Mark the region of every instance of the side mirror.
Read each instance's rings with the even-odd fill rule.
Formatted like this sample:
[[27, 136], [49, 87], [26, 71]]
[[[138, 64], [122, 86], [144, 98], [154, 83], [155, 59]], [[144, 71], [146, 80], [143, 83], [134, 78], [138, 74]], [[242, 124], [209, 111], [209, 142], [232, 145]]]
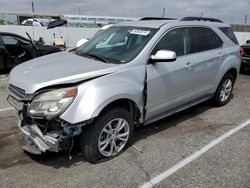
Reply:
[[249, 44], [250, 42], [250, 40], [247, 40], [246, 43]]
[[164, 50], [159, 50], [155, 55], [151, 55], [149, 58], [149, 59], [152, 63], [159, 62], [172, 62], [176, 60], [176, 53], [174, 51]]
[[76, 44], [76, 48], [80, 47], [82, 45], [88, 41], [88, 39], [80, 39]]

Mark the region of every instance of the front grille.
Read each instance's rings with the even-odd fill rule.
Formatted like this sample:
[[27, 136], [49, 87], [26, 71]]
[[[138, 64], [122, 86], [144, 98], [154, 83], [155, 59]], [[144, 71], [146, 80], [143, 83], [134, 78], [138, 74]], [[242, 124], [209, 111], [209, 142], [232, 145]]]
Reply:
[[19, 99], [23, 99], [26, 98], [25, 90], [15, 86], [11, 84], [8, 86], [8, 88], [9, 92]]

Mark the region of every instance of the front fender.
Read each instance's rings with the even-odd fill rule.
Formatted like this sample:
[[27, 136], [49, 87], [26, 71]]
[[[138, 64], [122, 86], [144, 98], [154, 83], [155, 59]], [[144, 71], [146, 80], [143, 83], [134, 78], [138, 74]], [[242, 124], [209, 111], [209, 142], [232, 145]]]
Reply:
[[76, 123], [88, 120], [97, 117], [102, 110], [109, 104], [114, 101], [121, 99], [128, 99], [133, 101], [138, 107], [141, 112], [143, 108], [143, 95], [144, 81], [143, 70], [142, 72], [134, 70], [130, 70], [127, 76], [126, 72], [122, 73], [112, 74], [108, 75], [89, 81], [78, 86], [78, 94], [76, 98], [70, 107], [62, 114], [60, 118], [70, 123]]

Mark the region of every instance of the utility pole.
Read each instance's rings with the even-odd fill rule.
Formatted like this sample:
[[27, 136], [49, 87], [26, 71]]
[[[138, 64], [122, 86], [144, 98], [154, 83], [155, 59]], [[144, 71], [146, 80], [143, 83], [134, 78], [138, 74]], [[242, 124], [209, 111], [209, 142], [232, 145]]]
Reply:
[[165, 13], [166, 9], [164, 8], [161, 10], [163, 11], [162, 15], [163, 19], [165, 17]]
[[81, 8], [79, 6], [79, 15], [81, 15]]
[[246, 25], [247, 21], [248, 17], [249, 16], [245, 15], [245, 22], [244, 22]]
[[202, 17], [204, 12], [202, 12], [200, 16], [201, 17]]
[[32, 12], [34, 13], [35, 12], [34, 9], [34, 4], [32, 0]]
[[32, 22], [32, 30], [33, 38], [32, 41], [34, 38], [34, 11], [35, 13], [34, 8], [34, 4], [32, 0], [32, 19], [33, 17]]

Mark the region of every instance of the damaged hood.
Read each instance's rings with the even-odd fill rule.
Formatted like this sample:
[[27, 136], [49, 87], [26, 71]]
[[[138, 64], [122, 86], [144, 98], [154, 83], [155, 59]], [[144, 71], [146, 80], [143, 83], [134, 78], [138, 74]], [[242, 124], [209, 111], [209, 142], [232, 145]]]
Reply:
[[67, 52], [61, 52], [45, 56], [35, 59], [26, 62], [14, 68], [11, 72], [9, 76], [9, 83], [17, 87], [24, 89], [27, 94], [31, 94], [40, 89], [45, 87], [50, 86], [61, 84], [77, 83], [78, 82], [97, 77], [115, 72], [118, 69], [119, 65], [111, 64], [107, 64], [96, 60], [90, 59], [83, 57]]

